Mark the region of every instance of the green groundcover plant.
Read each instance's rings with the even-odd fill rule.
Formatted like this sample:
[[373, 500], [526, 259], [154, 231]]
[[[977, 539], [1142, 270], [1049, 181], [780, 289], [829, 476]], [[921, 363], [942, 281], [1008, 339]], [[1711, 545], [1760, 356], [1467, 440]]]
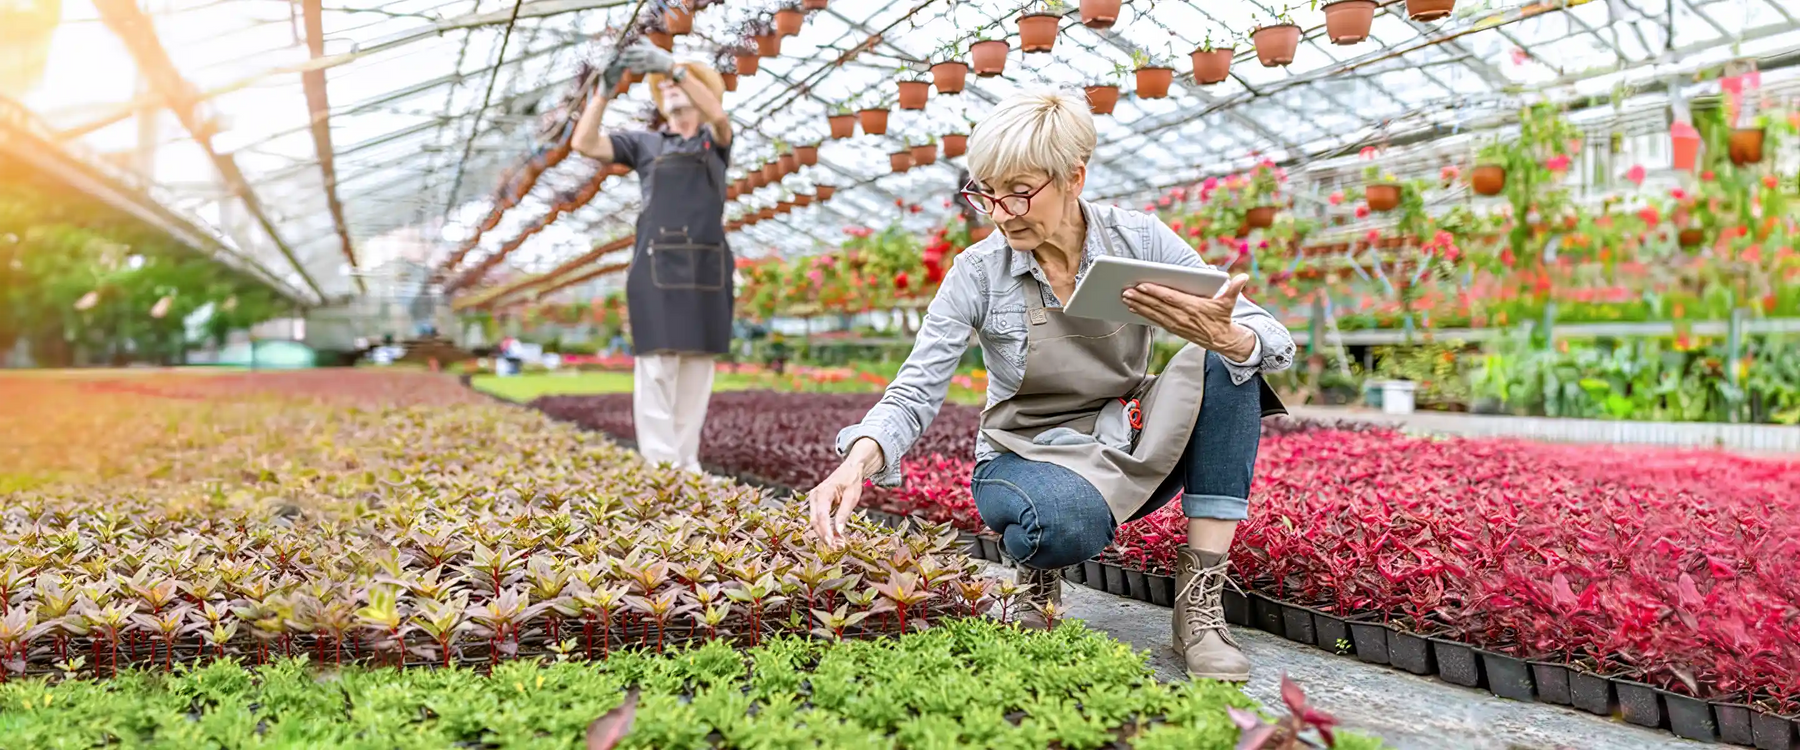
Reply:
[[[948, 748], [1232, 748], [1241, 736], [1228, 707], [1247, 710], [1256, 704], [1231, 686], [1209, 681], [1168, 684], [1156, 682], [1141, 653], [1071, 621], [1052, 632], [1025, 631], [984, 618], [960, 618], [895, 639], [835, 642], [783, 635], [742, 651], [718, 640], [657, 654], [640, 648], [617, 652], [603, 662], [523, 660], [499, 664], [489, 675], [472, 669], [317, 669], [304, 658], [284, 659], [255, 671], [228, 660], [173, 671], [128, 670], [115, 679], [21, 680], [0, 687], [0, 733], [9, 748], [112, 747], [254, 748], [582, 748], [589, 723], [622, 703], [631, 687], [641, 694], [620, 748]], [[1337, 748], [1378, 748], [1373, 739], [1338, 733]]]

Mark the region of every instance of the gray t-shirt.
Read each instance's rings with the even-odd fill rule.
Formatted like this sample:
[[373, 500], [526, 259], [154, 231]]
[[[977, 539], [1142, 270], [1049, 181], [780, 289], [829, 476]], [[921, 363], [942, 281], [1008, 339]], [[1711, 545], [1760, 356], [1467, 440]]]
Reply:
[[730, 144], [722, 144], [714, 138], [710, 125], [702, 125], [700, 130], [693, 138], [685, 138], [671, 130], [616, 132], [609, 134], [614, 154], [614, 162], [631, 168], [640, 175], [642, 198], [647, 202], [653, 191], [653, 170], [649, 169], [656, 158], [665, 154], [705, 152], [707, 156], [706, 162], [723, 201], [727, 185], [726, 173], [730, 163]]

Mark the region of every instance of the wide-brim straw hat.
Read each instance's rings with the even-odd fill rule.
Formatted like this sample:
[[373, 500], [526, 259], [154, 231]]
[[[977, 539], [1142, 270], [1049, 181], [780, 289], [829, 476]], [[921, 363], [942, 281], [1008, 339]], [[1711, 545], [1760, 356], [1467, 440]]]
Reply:
[[[694, 62], [682, 62], [677, 64], [687, 69], [689, 75], [695, 77], [718, 98], [722, 100], [724, 91], [724, 82], [722, 76], [714, 69], [702, 63]], [[660, 112], [663, 107], [660, 85], [668, 76], [660, 74], [649, 74], [644, 81], [648, 87], [654, 104]]]

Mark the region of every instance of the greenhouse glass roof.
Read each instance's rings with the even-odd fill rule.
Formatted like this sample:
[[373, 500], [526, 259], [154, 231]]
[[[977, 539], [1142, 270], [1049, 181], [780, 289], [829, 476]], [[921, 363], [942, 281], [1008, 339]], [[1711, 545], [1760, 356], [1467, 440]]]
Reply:
[[[1522, 102], [1546, 97], [1569, 101], [1678, 88], [1698, 70], [1744, 56], [1787, 62], [1800, 43], [1800, 9], [1785, 0], [1597, 0], [1563, 3], [1461, 0], [1452, 17], [1427, 24], [1408, 20], [1403, 0], [1380, 2], [1369, 41], [1348, 47], [1328, 43], [1321, 13], [1304, 6], [1292, 11], [1305, 36], [1293, 64], [1260, 66], [1243, 35], [1280, 9], [1260, 0], [1129, 0], [1111, 30], [1089, 30], [1071, 13], [1051, 53], [1023, 54], [1016, 43], [1020, 0], [833, 0], [725, 100], [739, 132], [733, 155], [740, 171], [773, 155], [775, 138], [799, 144], [825, 138], [827, 112], [840, 103], [891, 99], [897, 70], [921, 69], [982, 34], [1013, 39], [1005, 75], [971, 79], [965, 94], [933, 96], [924, 111], [895, 111], [889, 135], [824, 141], [818, 164], [738, 202], [753, 209], [818, 183], [838, 186], [835, 199], [748, 227], [732, 237], [740, 256], [803, 254], [834, 245], [844, 226], [901, 220], [922, 230], [942, 221], [958, 178], [956, 159], [894, 175], [886, 158], [907, 138], [963, 132], [1001, 98], [1028, 86], [1075, 87], [1130, 70], [1134, 52], [1165, 59], [1178, 71], [1170, 98], [1150, 100], [1124, 96], [1112, 116], [1099, 117], [1101, 144], [1090, 169], [1089, 196], [1130, 202], [1204, 175], [1237, 170], [1265, 157], [1292, 165], [1354, 152], [1364, 146], [1493, 127]], [[667, 0], [146, 0], [65, 0], [37, 73], [5, 89], [71, 149], [141, 173], [170, 207], [200, 217], [305, 299], [339, 299], [359, 294], [365, 277], [442, 264], [489, 211], [502, 177], [531, 154], [585, 62], [603, 62], [632, 19], [656, 16]], [[471, 289], [549, 270], [631, 232], [639, 195], [636, 178], [608, 179], [595, 199], [527, 239]], [[478, 265], [546, 215], [556, 194], [572, 192], [594, 177], [595, 164], [574, 156], [547, 171], [528, 195], [475, 243], [458, 268]], [[692, 34], [675, 38], [676, 57], [712, 62], [781, 2], [727, 0], [700, 11]], [[1230, 80], [1210, 87], [1194, 84], [1188, 54], [1208, 38], [1238, 48]], [[641, 85], [608, 112], [610, 127], [641, 127], [650, 105]], [[305, 71], [322, 72], [325, 115], [314, 129]], [[217, 176], [236, 169], [242, 186]], [[619, 250], [597, 264], [629, 257]]]

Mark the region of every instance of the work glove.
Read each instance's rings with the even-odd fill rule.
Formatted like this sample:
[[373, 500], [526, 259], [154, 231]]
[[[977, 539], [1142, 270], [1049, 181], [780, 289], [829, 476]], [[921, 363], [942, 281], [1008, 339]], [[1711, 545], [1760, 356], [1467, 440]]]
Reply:
[[620, 58], [631, 71], [642, 74], [668, 74], [672, 72], [675, 64], [674, 58], [667, 52], [646, 42], [640, 42], [623, 51]]
[[600, 96], [609, 99], [617, 93], [617, 88], [627, 71], [627, 67], [621, 58], [616, 58], [603, 70], [599, 91]]

